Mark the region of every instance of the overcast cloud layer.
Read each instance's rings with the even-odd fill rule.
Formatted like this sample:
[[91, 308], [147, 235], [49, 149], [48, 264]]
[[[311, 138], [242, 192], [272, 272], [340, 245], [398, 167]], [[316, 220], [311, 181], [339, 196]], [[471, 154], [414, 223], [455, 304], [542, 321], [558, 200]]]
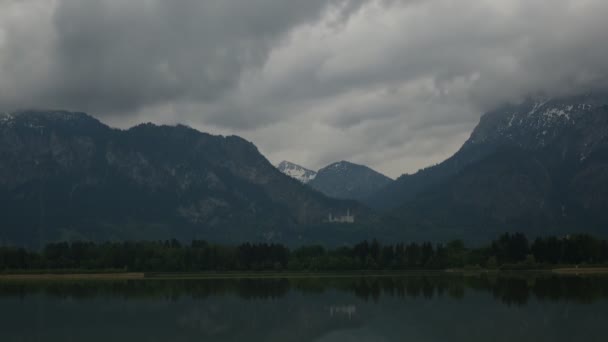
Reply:
[[458, 149], [486, 109], [533, 94], [554, 95], [604, 88], [608, 74], [608, 0], [291, 0], [0, 0], [0, 109], [51, 108], [85, 111], [114, 126], [125, 127], [144, 121], [187, 124], [212, 133], [237, 134], [253, 141], [273, 163], [286, 159], [314, 169], [342, 159], [367, 164], [394, 177], [440, 161]]

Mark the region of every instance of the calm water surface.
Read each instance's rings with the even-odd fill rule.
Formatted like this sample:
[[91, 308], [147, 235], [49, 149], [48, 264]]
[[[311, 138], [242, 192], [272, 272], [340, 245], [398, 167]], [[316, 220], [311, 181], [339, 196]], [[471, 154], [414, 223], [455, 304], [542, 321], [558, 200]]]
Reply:
[[334, 279], [198, 280], [161, 280], [66, 282], [0, 282], [0, 341], [298, 341], [606, 341], [608, 337], [608, 277], [508, 276], [451, 276], [405, 276], [394, 277]]

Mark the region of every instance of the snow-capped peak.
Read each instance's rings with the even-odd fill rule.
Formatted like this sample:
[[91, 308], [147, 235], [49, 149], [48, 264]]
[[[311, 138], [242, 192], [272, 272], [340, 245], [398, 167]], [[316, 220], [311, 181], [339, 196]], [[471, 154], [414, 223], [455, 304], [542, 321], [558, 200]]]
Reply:
[[292, 163], [288, 161], [283, 161], [277, 165], [277, 169], [283, 173], [305, 184], [309, 182], [315, 178], [317, 173], [314, 171], [308, 169], [296, 164]]

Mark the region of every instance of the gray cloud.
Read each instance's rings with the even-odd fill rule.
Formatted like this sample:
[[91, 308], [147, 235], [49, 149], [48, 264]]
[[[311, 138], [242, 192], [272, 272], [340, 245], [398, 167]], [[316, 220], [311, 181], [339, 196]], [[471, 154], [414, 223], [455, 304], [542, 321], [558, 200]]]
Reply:
[[142, 121], [189, 124], [201, 130], [242, 135], [256, 143], [273, 162], [284, 158], [316, 169], [332, 161], [345, 159], [370, 165], [394, 177], [437, 162], [459, 149], [484, 110], [534, 94], [554, 95], [605, 88], [608, 74], [608, 46], [606, 42], [608, 3], [602, 0], [321, 0], [299, 1], [261, 0], [178, 0], [174, 1], [152, 0], [0, 0], [0, 108], [49, 107], [88, 111], [113, 125], [126, 126]]
[[[7, 53], [4, 68], [10, 72], [3, 85], [8, 88], [16, 80], [31, 94], [12, 99], [15, 105], [21, 105], [33, 95], [40, 99], [42, 105], [67, 106], [102, 112], [130, 112], [142, 107], [173, 101], [214, 101], [236, 83], [244, 69], [261, 66], [270, 50], [284, 34], [300, 23], [317, 20], [329, 2], [325, 0], [316, 0], [291, 3], [277, 0], [217, 1], [178, 0], [169, 2], [160, 0], [105, 0], [84, 2], [79, 0], [27, 0], [8, 3], [19, 13], [19, 7], [29, 7], [23, 18], [3, 25], [7, 38], [4, 49]], [[44, 70], [26, 70], [33, 65]], [[29, 57], [26, 63], [20, 60], [23, 56]], [[40, 53], [32, 53], [32, 49], [40, 49]]]

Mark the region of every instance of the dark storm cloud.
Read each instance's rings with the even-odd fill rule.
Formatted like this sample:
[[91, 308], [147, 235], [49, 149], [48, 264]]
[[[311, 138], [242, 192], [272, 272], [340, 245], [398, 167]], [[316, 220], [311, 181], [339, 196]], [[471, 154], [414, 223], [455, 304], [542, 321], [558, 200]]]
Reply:
[[256, 143], [271, 160], [287, 159], [315, 168], [342, 158], [371, 165], [393, 176], [438, 162], [453, 153], [469, 134], [482, 112], [502, 103], [537, 94], [549, 96], [605, 88], [608, 74], [608, 46], [604, 40], [608, 27], [608, 2], [601, 0], [318, 0], [296, 1], [272, 0], [128, 0], [0, 0], [0, 108], [53, 107], [88, 111], [114, 125], [125, 126], [142, 121], [169, 123], [182, 122], [210, 132], [240, 134]]
[[[269, 51], [282, 36], [301, 23], [316, 21], [328, 6], [338, 6], [343, 14], [356, 8], [356, 1], [309, 0], [304, 1], [254, 0], [224, 0], [220, 1], [178, 0], [173, 1], [155, 0], [99, 0], [93, 1], [71, 0], [46, 1], [38, 0], [23, 0], [4, 4], [13, 8], [30, 6], [30, 14], [21, 13], [27, 21], [20, 21], [7, 15], [5, 25], [4, 69], [9, 71], [4, 84], [11, 80], [22, 84], [29, 94], [2, 99], [3, 104], [18, 106], [29, 105], [73, 107], [99, 112], [126, 113], [159, 103], [186, 100], [209, 102], [220, 97], [237, 82], [244, 69], [258, 66], [264, 62]], [[29, 73], [21, 58], [28, 56], [30, 66], [35, 65]], [[30, 103], [33, 94], [39, 103]], [[40, 53], [32, 54], [35, 49], [41, 49]]]

